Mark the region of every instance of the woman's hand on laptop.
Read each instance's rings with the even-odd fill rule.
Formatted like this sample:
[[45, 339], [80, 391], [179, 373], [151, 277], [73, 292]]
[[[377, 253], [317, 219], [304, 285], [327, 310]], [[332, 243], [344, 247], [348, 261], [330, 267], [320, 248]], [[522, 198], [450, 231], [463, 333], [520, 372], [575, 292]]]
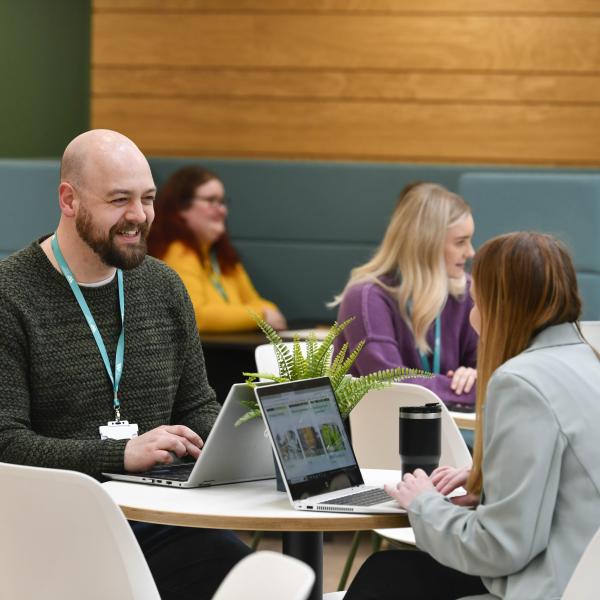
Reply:
[[396, 486], [384, 485], [385, 492], [396, 500], [401, 507], [405, 509], [422, 493], [426, 491], [435, 491], [435, 488], [427, 474], [421, 469], [417, 469], [412, 473], [407, 473], [403, 476], [403, 480], [399, 482]]
[[[466, 467], [460, 468], [456, 468], [448, 466], [442, 466], [434, 470], [430, 477], [432, 482], [440, 493], [444, 495], [450, 494], [457, 489], [465, 486], [470, 473], [470, 468]], [[479, 503], [479, 497], [469, 494], [464, 494], [459, 496], [455, 496], [449, 499], [457, 505], [470, 507], [475, 506]]]
[[204, 442], [194, 431], [183, 425], [164, 425], [147, 432], [140, 436], [130, 439], [126, 444], [124, 456], [124, 465], [125, 471], [132, 472], [144, 471], [159, 463], [168, 464], [173, 462], [173, 454], [180, 458], [187, 455], [197, 459]]

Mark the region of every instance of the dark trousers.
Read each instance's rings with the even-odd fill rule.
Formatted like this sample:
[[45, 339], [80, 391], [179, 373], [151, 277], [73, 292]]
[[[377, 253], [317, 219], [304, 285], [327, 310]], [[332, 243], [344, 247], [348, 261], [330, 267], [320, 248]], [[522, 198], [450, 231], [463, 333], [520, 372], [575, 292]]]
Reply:
[[441, 565], [428, 554], [420, 551], [406, 550], [392, 550], [375, 553], [365, 562], [357, 574], [344, 598], [346, 600], [455, 600], [464, 596], [488, 593], [479, 577], [468, 575]]
[[232, 531], [222, 530], [166, 526], [134, 522], [129, 522], [148, 564], [162, 599], [167, 600], [209, 600], [232, 567], [240, 560], [252, 552]]

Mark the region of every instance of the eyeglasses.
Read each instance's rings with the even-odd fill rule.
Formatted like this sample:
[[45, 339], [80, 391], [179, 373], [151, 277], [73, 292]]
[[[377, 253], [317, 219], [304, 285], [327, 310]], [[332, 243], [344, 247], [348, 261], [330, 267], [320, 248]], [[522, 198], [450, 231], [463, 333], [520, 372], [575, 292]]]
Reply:
[[213, 207], [217, 206], [222, 207], [228, 208], [231, 204], [231, 198], [227, 197], [213, 196], [207, 197], [197, 195], [193, 197], [193, 200], [198, 200], [206, 203]]

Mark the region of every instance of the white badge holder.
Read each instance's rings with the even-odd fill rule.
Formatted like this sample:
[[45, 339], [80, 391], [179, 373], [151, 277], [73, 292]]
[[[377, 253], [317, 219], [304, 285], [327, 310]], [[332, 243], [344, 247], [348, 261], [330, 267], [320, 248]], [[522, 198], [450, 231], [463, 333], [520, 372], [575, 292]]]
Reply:
[[102, 440], [108, 439], [117, 440], [130, 439], [138, 436], [138, 424], [131, 424], [127, 421], [121, 421], [116, 421], [110, 422], [105, 426], [100, 426], [99, 429], [100, 435]]

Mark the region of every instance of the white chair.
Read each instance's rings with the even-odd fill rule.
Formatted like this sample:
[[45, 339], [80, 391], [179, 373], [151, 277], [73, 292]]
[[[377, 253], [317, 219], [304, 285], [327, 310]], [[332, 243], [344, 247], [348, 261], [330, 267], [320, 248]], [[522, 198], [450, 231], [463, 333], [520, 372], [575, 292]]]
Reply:
[[224, 580], [212, 600], [306, 600], [311, 592], [315, 578], [314, 573], [310, 567], [297, 559], [270, 551], [263, 551], [250, 555], [235, 566]]
[[[363, 468], [398, 470], [399, 476], [401, 467], [399, 453], [399, 408], [403, 406], [420, 406], [434, 401], [442, 406], [442, 424], [440, 466], [466, 467], [472, 465], [472, 459], [464, 440], [452, 416], [438, 396], [426, 388], [414, 384], [394, 383], [391, 387], [370, 392], [362, 399], [350, 414], [350, 426], [352, 434], [352, 443], [359, 465]], [[390, 540], [408, 545], [415, 545], [415, 539], [412, 527], [391, 529], [375, 530], [377, 534]], [[358, 531], [338, 587], [344, 588], [359, 540]]]
[[[396, 469], [400, 475], [399, 438], [399, 408], [403, 406], [418, 406], [437, 401], [442, 407], [442, 429], [440, 466], [465, 467], [471, 466], [472, 458], [458, 427], [447, 408], [436, 394], [424, 387], [412, 384], [394, 383], [391, 387], [370, 392], [359, 402], [350, 415], [350, 423], [352, 434], [352, 443], [358, 462], [363, 468], [384, 469]], [[413, 528], [398, 528], [396, 529], [377, 530], [377, 533], [389, 539], [414, 546], [415, 542]]]
[[398, 420], [400, 406], [419, 406], [433, 402], [440, 403], [442, 408], [442, 441], [440, 465], [457, 467], [470, 466], [472, 462], [471, 456], [460, 432], [449, 411], [436, 394], [420, 385], [402, 383], [394, 383], [388, 388], [370, 392], [362, 399], [350, 414], [353, 447], [361, 468], [386, 469], [400, 469]]
[[[255, 350], [255, 361], [258, 373], [275, 375], [279, 375], [279, 371], [278, 364], [273, 345], [269, 343], [257, 346]], [[292, 353], [294, 342], [282, 342]], [[306, 354], [306, 342], [302, 341], [300, 343], [301, 350], [305, 356]]]
[[[30, 600], [41, 598], [59, 598], [63, 600], [105, 600], [112, 597], [121, 600], [161, 600], [153, 578], [135, 537], [119, 507], [96, 480], [77, 472], [21, 466], [0, 463], [0, 566], [0, 596]], [[257, 553], [241, 561], [230, 573], [215, 596], [217, 600], [236, 600], [240, 598], [275, 600], [306, 600], [314, 581], [314, 574], [308, 566], [294, 559], [272, 553]]]
[[597, 600], [599, 594], [598, 589], [600, 586], [600, 575], [598, 571], [598, 566], [600, 563], [600, 528], [595, 534], [582, 555], [572, 576], [567, 585], [561, 600]]
[[600, 321], [581, 321], [580, 324], [581, 330], [586, 340], [598, 351], [600, 351]]

